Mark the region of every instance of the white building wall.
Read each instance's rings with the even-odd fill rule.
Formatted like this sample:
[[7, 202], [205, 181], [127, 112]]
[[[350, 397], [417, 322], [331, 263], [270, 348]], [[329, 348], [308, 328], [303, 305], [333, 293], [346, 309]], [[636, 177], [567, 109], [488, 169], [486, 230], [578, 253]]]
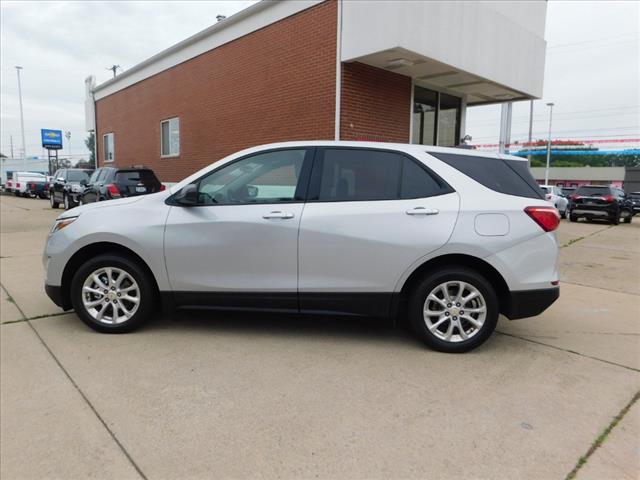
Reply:
[[532, 97], [542, 97], [542, 92], [546, 43], [544, 39], [544, 21], [546, 13], [546, 1], [505, 2], [435, 1], [391, 0], [343, 0], [342, 61], [353, 61], [374, 53], [400, 47], [463, 71], [508, 87]]

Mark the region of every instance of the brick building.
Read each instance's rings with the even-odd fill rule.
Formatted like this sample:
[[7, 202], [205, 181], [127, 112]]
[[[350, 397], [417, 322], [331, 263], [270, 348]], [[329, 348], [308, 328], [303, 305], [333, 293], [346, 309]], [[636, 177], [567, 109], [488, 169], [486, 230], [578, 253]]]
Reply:
[[541, 96], [545, 45], [543, 40], [546, 2], [392, 2], [340, 0], [263, 0], [154, 56], [96, 87], [91, 76], [87, 80], [87, 129], [96, 132], [98, 165], [144, 164], [152, 167], [163, 181], [177, 181], [196, 170], [242, 148], [275, 141], [329, 139], [405, 142], [454, 146], [463, 138], [466, 106], [534, 98]]

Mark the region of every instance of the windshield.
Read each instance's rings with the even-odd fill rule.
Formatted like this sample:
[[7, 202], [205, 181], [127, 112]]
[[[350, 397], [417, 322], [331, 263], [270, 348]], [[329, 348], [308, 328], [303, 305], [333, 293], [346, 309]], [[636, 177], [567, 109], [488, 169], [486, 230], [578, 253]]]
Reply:
[[86, 183], [89, 179], [89, 175], [88, 172], [81, 170], [69, 170], [67, 173], [67, 181], [72, 182], [80, 182], [84, 180]]
[[577, 189], [575, 193], [576, 195], [587, 196], [602, 196], [607, 195], [611, 193], [609, 187], [585, 186], [584, 186]]

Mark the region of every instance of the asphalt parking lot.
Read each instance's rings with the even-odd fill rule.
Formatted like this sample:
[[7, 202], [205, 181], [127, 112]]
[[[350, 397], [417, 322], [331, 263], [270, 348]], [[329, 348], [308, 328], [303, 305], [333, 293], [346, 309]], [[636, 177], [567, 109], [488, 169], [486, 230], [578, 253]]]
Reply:
[[578, 465], [576, 479], [636, 479], [640, 469], [640, 381], [640, 219], [617, 226], [562, 222], [558, 233], [561, 245], [561, 299], [540, 317], [512, 322], [501, 318], [496, 334], [478, 350], [459, 356], [428, 351], [403, 329], [369, 321], [212, 313], [182, 313], [161, 317], [133, 335], [100, 335], [88, 329], [71, 313], [64, 314], [44, 295], [41, 254], [47, 233], [58, 211], [50, 210], [48, 201], [2, 196], [0, 200], [1, 365], [0, 468], [1, 478], [444, 478], [566, 478]]

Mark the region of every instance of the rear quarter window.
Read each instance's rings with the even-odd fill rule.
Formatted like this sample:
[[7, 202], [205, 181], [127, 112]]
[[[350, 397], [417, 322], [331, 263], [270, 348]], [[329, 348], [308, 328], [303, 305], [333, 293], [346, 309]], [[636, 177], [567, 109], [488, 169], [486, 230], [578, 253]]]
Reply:
[[584, 186], [578, 188], [575, 192], [576, 195], [589, 196], [602, 196], [607, 195], [612, 193], [610, 188], [608, 187]]
[[497, 192], [516, 196], [539, 199], [544, 199], [544, 194], [529, 171], [528, 162], [521, 160], [512, 160], [490, 157], [484, 157], [436, 152], [428, 152], [428, 153], [461, 172], [486, 187]]

